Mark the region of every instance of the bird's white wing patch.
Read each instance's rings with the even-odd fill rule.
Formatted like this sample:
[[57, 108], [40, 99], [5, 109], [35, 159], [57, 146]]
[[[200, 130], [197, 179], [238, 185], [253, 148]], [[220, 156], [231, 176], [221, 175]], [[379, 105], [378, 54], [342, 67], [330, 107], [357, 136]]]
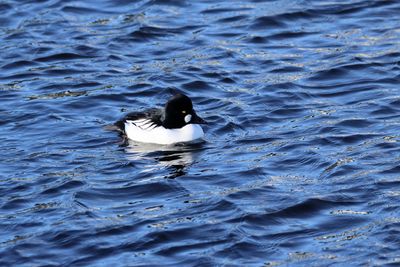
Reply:
[[133, 120], [135, 121], [129, 120], [128, 120], [125, 122], [131, 125], [129, 126], [135, 126], [143, 130], [149, 130], [153, 129], [158, 126], [155, 123], [148, 119], [140, 119], [138, 120]]

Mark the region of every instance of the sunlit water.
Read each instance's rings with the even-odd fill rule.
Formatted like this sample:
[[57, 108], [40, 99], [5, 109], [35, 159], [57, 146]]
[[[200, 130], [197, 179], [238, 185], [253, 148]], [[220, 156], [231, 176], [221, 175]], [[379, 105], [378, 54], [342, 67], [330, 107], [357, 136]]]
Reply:
[[[400, 2], [379, 0], [329, 1], [284, 0], [268, 1], [188, 1], [181, 0], [119, 1], [16, 1], [0, 1], [0, 230], [0, 266], [7, 266], [259, 266], [392, 265], [400, 265], [400, 92]], [[134, 144], [124, 145], [118, 134], [106, 129], [126, 112], [160, 106], [176, 91], [185, 93], [192, 98], [198, 114], [207, 120], [205, 142], [193, 145], [161, 146]]]

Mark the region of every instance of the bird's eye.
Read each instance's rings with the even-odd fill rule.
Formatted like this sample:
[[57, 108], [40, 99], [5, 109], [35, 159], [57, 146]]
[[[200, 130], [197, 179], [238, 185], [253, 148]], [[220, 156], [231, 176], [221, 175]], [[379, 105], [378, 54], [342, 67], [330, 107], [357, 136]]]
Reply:
[[186, 111], [184, 110], [181, 112], [184, 114], [186, 114]]

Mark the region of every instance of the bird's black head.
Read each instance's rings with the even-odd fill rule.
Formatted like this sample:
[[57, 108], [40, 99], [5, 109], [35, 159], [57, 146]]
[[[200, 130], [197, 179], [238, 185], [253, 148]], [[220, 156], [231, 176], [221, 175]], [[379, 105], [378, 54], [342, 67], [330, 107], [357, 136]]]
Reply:
[[181, 94], [177, 94], [170, 98], [165, 107], [165, 111], [163, 123], [163, 127], [171, 129], [176, 128], [180, 128], [186, 125], [191, 123], [196, 124], [204, 124], [205, 122], [204, 120], [197, 116], [193, 108], [192, 102], [190, 98], [185, 95]]

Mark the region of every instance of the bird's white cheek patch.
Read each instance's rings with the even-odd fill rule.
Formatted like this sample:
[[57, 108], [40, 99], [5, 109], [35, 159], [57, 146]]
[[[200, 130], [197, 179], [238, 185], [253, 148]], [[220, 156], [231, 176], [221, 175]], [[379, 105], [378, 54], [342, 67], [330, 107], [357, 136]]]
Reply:
[[186, 123], [189, 123], [191, 121], [192, 115], [189, 114], [185, 116], [184, 119]]

